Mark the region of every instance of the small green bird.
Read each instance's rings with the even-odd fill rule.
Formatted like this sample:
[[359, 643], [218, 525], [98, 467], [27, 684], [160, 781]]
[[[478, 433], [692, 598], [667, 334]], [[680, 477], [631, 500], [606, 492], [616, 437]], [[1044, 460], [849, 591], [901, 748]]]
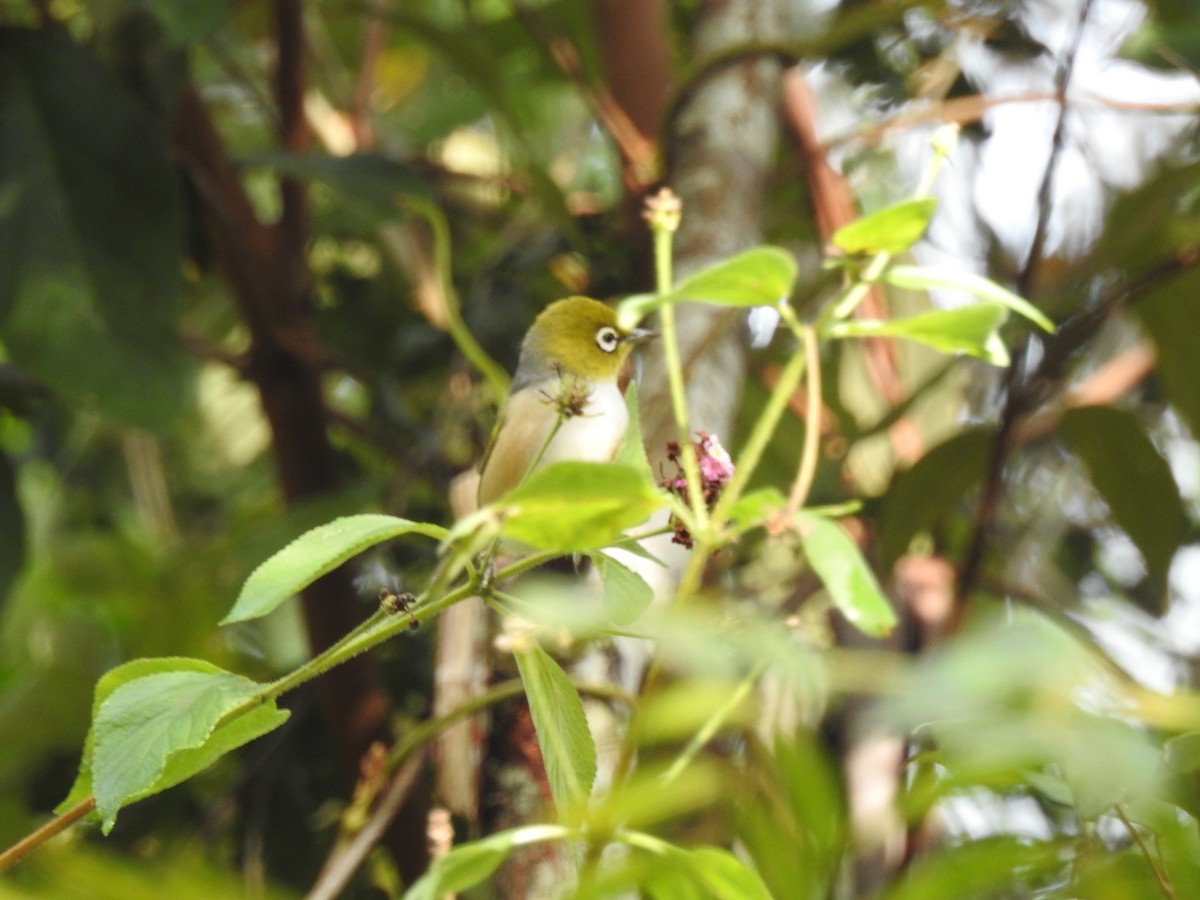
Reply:
[[[628, 415], [617, 381], [632, 348], [656, 334], [642, 329], [620, 329], [615, 312], [600, 301], [576, 295], [553, 303], [539, 314], [523, 340], [516, 375], [479, 469], [478, 503], [481, 507], [494, 501], [519, 484], [531, 470], [556, 461], [610, 461], [614, 456], [627, 429]], [[556, 433], [550, 436], [561, 415], [563, 420]]]

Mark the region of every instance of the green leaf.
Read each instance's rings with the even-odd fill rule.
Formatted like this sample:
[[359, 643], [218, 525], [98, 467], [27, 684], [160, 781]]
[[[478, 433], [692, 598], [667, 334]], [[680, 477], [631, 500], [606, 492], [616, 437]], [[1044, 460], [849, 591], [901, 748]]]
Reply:
[[670, 293], [675, 300], [702, 302], [737, 307], [747, 307], [777, 304], [789, 295], [798, 273], [798, 266], [792, 254], [778, 247], [762, 246], [745, 251], [729, 259], [689, 276], [673, 287]]
[[896, 266], [886, 271], [882, 279], [899, 288], [919, 290], [947, 289], [960, 291], [977, 297], [981, 300], [1001, 305], [1026, 318], [1047, 332], [1052, 333], [1056, 330], [1053, 322], [1036, 307], [1015, 293], [985, 277], [970, 273], [932, 267]]
[[914, 536], [953, 518], [964, 498], [982, 481], [992, 451], [993, 429], [971, 428], [963, 431], [929, 451], [912, 467], [896, 477], [884, 500], [880, 544], [882, 570], [889, 571], [898, 558], [906, 553]]
[[836, 606], [849, 621], [866, 634], [877, 637], [887, 634], [896, 624], [897, 618], [855, 542], [838, 524], [827, 519], [800, 511], [797, 518], [807, 560], [820, 577]]
[[910, 317], [885, 321], [861, 319], [834, 322], [829, 326], [828, 335], [835, 338], [887, 336], [913, 340], [947, 353], [962, 353], [979, 358], [998, 366], [1008, 366], [1009, 360], [1008, 351], [997, 332], [1008, 316], [1008, 310], [1003, 306], [989, 302], [970, 305], [947, 310], [937, 310]]
[[653, 600], [653, 591], [644, 579], [637, 573], [606, 553], [599, 552], [592, 555], [603, 586], [605, 610], [613, 623], [627, 625], [638, 619]]
[[63, 29], [0, 29], [0, 121], [5, 122], [5, 139], [0, 142], [0, 336], [11, 360], [72, 402], [95, 405], [101, 412], [135, 426], [161, 430], [171, 423], [185, 404], [191, 365], [176, 330], [183, 288], [184, 224], [175, 163], [168, 158], [164, 136], [148, 112], [88, 50], [72, 41]]
[[936, 208], [936, 200], [931, 197], [904, 201], [853, 221], [834, 232], [830, 240], [838, 248], [848, 254], [859, 254], [872, 255], [879, 253], [895, 254], [905, 251], [918, 241], [928, 227]]
[[60, 810], [94, 793], [105, 833], [112, 829], [119, 809], [138, 799], [157, 793], [194, 775], [231, 750], [278, 727], [289, 716], [271, 701], [227, 722], [220, 721], [238, 705], [262, 691], [262, 685], [199, 660], [180, 658], [134, 660], [106, 674], [97, 685], [93, 707], [93, 722], [85, 743], [83, 760], [75, 784]]
[[588, 800], [597, 769], [595, 745], [587, 723], [581, 698], [560, 666], [536, 643], [529, 649], [515, 650], [515, 657], [528, 700], [552, 795], [560, 815], [582, 806]]
[[726, 850], [713, 847], [702, 847], [687, 853], [687, 861], [692, 874], [713, 896], [722, 900], [771, 900], [771, 895], [759, 874], [743, 861]]
[[425, 873], [404, 895], [404, 900], [439, 900], [446, 895], [464, 891], [483, 882], [505, 861], [515, 848], [530, 844], [567, 838], [568, 832], [563, 827], [550, 825], [530, 825], [498, 833], [483, 839], [458, 845], [445, 855], [434, 859]]
[[559, 462], [539, 469], [501, 501], [499, 508], [504, 519], [502, 534], [506, 537], [540, 549], [561, 551], [565, 553], [582, 552], [610, 545], [621, 538], [623, 530], [641, 524], [653, 511], [667, 503], [645, 473], [631, 467], [609, 463]]
[[1164, 746], [1164, 757], [1166, 762], [1174, 771], [1182, 773], [1193, 773], [1200, 769], [1200, 732], [1192, 731], [1167, 740]]
[[144, 0], [145, 4], [160, 22], [169, 42], [176, 45], [183, 45], [207, 36], [223, 22], [233, 7], [233, 0], [189, 0], [182, 2], [175, 0]]
[[779, 489], [774, 487], [766, 487], [745, 494], [734, 504], [729, 513], [730, 520], [738, 532], [743, 532], [763, 525], [771, 514], [784, 509], [787, 504], [787, 499]]
[[623, 325], [631, 326], [653, 310], [665, 304], [689, 301], [735, 307], [775, 306], [791, 294], [798, 272], [798, 266], [793, 256], [781, 248], [770, 246], [760, 246], [749, 250], [690, 276], [679, 283], [667, 295], [641, 294], [625, 298], [618, 306], [618, 318]]
[[1150, 292], [1132, 308], [1152, 338], [1157, 348], [1156, 376], [1162, 383], [1172, 404], [1189, 424], [1193, 434], [1200, 434], [1200, 380], [1196, 373], [1196, 348], [1200, 346], [1200, 270], [1194, 267], [1168, 283]]
[[340, 518], [305, 533], [260, 565], [247, 579], [233, 607], [220, 624], [240, 622], [264, 616], [318, 578], [370, 547], [398, 536], [413, 533], [441, 540], [449, 533], [440, 526], [379, 514], [363, 514]]
[[1057, 843], [1005, 836], [986, 837], [949, 847], [916, 862], [908, 868], [904, 878], [896, 881], [889, 891], [882, 895], [883, 900], [928, 900], [932, 898], [957, 898], [1003, 896], [1033, 896], [1039, 893], [1032, 888], [1053, 884], [1061, 875], [1063, 847]]
[[1074, 408], [1064, 414], [1060, 426], [1061, 433], [1074, 453], [1087, 465], [1093, 484], [1110, 509], [1115, 520], [1141, 552], [1149, 575], [1164, 594], [1171, 560], [1187, 532], [1187, 514], [1169, 466], [1142, 429], [1140, 422], [1131, 413], [1106, 406]]

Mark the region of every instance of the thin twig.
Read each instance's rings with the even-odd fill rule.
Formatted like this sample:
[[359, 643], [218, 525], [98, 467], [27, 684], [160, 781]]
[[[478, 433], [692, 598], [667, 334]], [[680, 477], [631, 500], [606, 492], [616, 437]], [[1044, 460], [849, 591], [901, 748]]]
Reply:
[[1168, 872], [1164, 871], [1160, 862], [1154, 858], [1135, 825], [1127, 816], [1120, 804], [1114, 804], [1113, 808], [1117, 816], [1122, 822], [1145, 859], [1153, 874], [1160, 891], [1167, 900], [1177, 900]]
[[4, 872], [51, 839], [88, 815], [95, 809], [96, 801], [95, 796], [89, 796], [65, 812], [57, 816], [0, 854], [0, 873]]
[[387, 829], [402, 807], [425, 763], [426, 752], [422, 749], [409, 758], [397, 772], [367, 821], [350, 842], [328, 858], [315, 884], [306, 896], [306, 900], [331, 900], [339, 895], [360, 867], [370, 850], [379, 843]]

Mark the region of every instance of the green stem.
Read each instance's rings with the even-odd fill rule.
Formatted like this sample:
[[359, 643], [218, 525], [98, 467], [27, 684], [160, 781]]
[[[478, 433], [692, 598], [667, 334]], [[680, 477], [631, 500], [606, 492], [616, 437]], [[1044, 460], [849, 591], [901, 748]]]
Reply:
[[809, 359], [807, 382], [807, 404], [804, 442], [799, 468], [789, 498], [787, 509], [790, 514], [798, 511], [807, 501], [815, 476], [819, 454], [820, 418], [822, 403], [820, 361], [815, 328], [802, 325], [801, 330], [805, 356]]
[[477, 341], [466, 326], [461, 315], [461, 305], [453, 284], [451, 269], [451, 241], [448, 223], [442, 211], [433, 203], [416, 197], [404, 196], [397, 203], [422, 217], [428, 225], [433, 239], [435, 264], [445, 304], [446, 321], [449, 332], [459, 349], [467, 359], [481, 374], [487, 383], [497, 406], [502, 404], [509, 391], [510, 380], [503, 368], [492, 359]]
[[741, 453], [733, 476], [724, 489], [712, 515], [713, 522], [723, 525], [733, 504], [739, 499], [758, 465], [783, 413], [805, 370], [808, 354], [802, 344], [789, 360]]
[[[824, 335], [832, 323], [846, 319], [851, 315], [881, 276], [893, 258], [893, 253], [882, 252], [875, 255], [854, 281], [847, 288], [840, 299], [830, 305], [818, 319], [817, 328], [819, 334]], [[913, 199], [927, 197], [931, 191], [941, 166], [953, 147], [957, 126], [946, 129], [939, 129], [932, 142], [934, 154], [918, 185]]]
[[[659, 309], [661, 336], [673, 414], [679, 432], [681, 459], [694, 524], [701, 528], [707, 526], [707, 511], [703, 501], [700, 472], [695, 450], [691, 440], [691, 430], [682, 363], [680, 355], [674, 305], [668, 301]], [[669, 294], [673, 286], [672, 229], [656, 225], [652, 222], [657, 292], [661, 297]]]
[[766, 662], [761, 662], [739, 682], [727, 700], [715, 709], [691, 739], [688, 744], [660, 779], [660, 785], [665, 787], [677, 778], [691, 763], [729, 717], [744, 701], [759, 678], [767, 667]]

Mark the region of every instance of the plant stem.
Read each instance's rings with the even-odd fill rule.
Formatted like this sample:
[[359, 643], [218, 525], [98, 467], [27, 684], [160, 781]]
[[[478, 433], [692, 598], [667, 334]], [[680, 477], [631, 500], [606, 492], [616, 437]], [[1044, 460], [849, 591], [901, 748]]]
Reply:
[[57, 816], [0, 854], [0, 873], [4, 872], [51, 839], [85, 817], [95, 809], [96, 801], [95, 796], [89, 796], [65, 812]]
[[812, 326], [804, 325], [800, 330], [808, 363], [805, 435], [799, 468], [788, 500], [787, 513], [795, 513], [804, 505], [808, 498], [815, 475], [819, 455], [820, 417], [822, 398], [819, 352], [815, 330]]
[[790, 358], [741, 453], [733, 476], [722, 492], [721, 497], [712, 513], [713, 522], [723, 525], [733, 504], [739, 499], [759, 463], [784, 411], [804, 372], [808, 355], [802, 344]]
[[407, 196], [399, 198], [398, 205], [409, 209], [423, 218], [429, 226], [434, 246], [434, 259], [444, 301], [447, 327], [452, 338], [465, 357], [481, 374], [488, 385], [497, 406], [501, 405], [509, 390], [510, 380], [503, 368], [496, 363], [478, 343], [462, 319], [459, 299], [453, 285], [450, 255], [451, 243], [448, 224], [442, 211], [434, 204], [416, 197]]
[[[688, 499], [696, 525], [703, 530], [707, 525], [707, 511], [703, 501], [700, 472], [695, 450], [691, 440], [691, 429], [682, 364], [680, 357], [674, 305], [668, 301], [659, 310], [662, 343], [674, 418], [679, 432], [681, 461], [688, 492]], [[672, 282], [671, 261], [672, 232], [664, 228], [653, 228], [658, 294], [664, 295], [670, 292]]]
[[765, 662], [759, 662], [738, 684], [725, 702], [716, 708], [697, 732], [692, 737], [688, 744], [660, 779], [660, 784], [665, 787], [679, 776], [712, 738], [720, 727], [745, 699], [767, 666]]

